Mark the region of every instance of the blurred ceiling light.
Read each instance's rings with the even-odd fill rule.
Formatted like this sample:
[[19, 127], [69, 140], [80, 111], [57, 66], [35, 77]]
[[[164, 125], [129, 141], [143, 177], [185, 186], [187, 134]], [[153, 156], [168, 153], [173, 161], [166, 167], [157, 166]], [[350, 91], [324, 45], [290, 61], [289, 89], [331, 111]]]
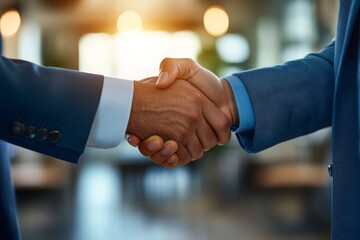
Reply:
[[228, 15], [223, 8], [222, 8], [218, 6], [213, 6], [209, 8], [205, 11], [204, 18], [204, 25], [207, 32], [211, 35], [217, 37], [224, 35], [227, 31], [229, 27], [229, 19]]
[[137, 12], [131, 11], [130, 10], [122, 13], [119, 17], [117, 23], [117, 27], [119, 32], [139, 31], [142, 29], [142, 18]]
[[5, 37], [9, 37], [15, 34], [19, 30], [21, 22], [21, 20], [19, 12], [15, 10], [11, 10], [6, 12], [1, 16], [0, 23], [0, 28], [1, 34]]
[[249, 58], [250, 54], [250, 48], [247, 40], [242, 35], [236, 34], [226, 34], [226, 35], [218, 39], [216, 43], [216, 48], [219, 54], [221, 59], [226, 62], [233, 63], [241, 63], [245, 61]]

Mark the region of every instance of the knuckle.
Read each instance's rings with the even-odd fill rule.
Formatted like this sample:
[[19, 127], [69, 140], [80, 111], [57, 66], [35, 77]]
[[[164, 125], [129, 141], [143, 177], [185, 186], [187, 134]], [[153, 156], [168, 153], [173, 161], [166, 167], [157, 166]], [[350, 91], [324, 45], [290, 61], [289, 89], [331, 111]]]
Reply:
[[193, 151], [191, 153], [192, 160], [195, 160], [203, 157], [204, 151], [203, 153], [203, 149], [200, 143], [196, 144], [195, 145]]
[[192, 98], [191, 97], [192, 102], [199, 104], [199, 103], [203, 102], [204, 98], [202, 94], [198, 91], [193, 91]]
[[164, 165], [166, 164], [167, 168], [173, 168], [177, 166], [178, 166], [178, 161], [174, 161], [176, 162], [170, 162], [172, 163], [166, 162]]
[[186, 64], [194, 64], [195, 61], [190, 58], [185, 58], [183, 59]]
[[231, 137], [231, 133], [229, 129], [228, 131], [224, 132], [224, 134], [222, 134], [221, 139], [222, 140], [218, 143], [222, 144], [226, 144], [230, 141]]
[[153, 154], [155, 155], [151, 156], [152, 161], [157, 164], [161, 164], [166, 160], [161, 156], [159, 155], [161, 154]]
[[201, 118], [202, 120], [202, 115], [198, 109], [193, 108], [192, 110], [188, 111], [188, 118], [190, 122], [191, 126], [193, 123], [194, 122], [200, 122]]
[[205, 143], [203, 145], [203, 151], [206, 151], [214, 147], [217, 143], [217, 139], [216, 139], [210, 138], [212, 139], [207, 139]]
[[191, 162], [191, 158], [190, 157], [186, 159], [183, 159], [183, 160], [180, 165], [183, 166], [187, 165]]
[[147, 157], [149, 157], [151, 154], [147, 151], [145, 147], [140, 147], [138, 148], [141, 154]]
[[204, 152], [202, 151], [200, 152], [198, 152], [193, 160], [197, 160], [203, 157], [204, 156]]
[[214, 147], [214, 145], [215, 147], [217, 143], [217, 139], [215, 138], [210, 138], [208, 141], [208, 143], [206, 147], [206, 149], [210, 149]]
[[191, 161], [191, 156], [189, 155], [182, 157], [180, 161], [179, 160], [179, 164], [180, 166], [184, 166], [190, 163]]
[[222, 131], [230, 131], [230, 125], [229, 121], [225, 118], [224, 118], [220, 120], [219, 123], [220, 127]]
[[231, 131], [229, 131], [231, 130], [227, 131], [226, 142], [227, 143], [230, 141], [231, 137]]
[[172, 61], [172, 59], [167, 57], [168, 58], [164, 58], [161, 62], [160, 66], [163, 67], [165, 67], [169, 65]]
[[151, 157], [152, 162], [159, 165], [160, 164], [162, 164], [162, 162], [155, 159]]
[[189, 127], [187, 126], [188, 124], [184, 125], [183, 125], [178, 128], [177, 129], [176, 133], [173, 134], [173, 138], [177, 143], [181, 145], [185, 145], [185, 139], [188, 137], [189, 133]]

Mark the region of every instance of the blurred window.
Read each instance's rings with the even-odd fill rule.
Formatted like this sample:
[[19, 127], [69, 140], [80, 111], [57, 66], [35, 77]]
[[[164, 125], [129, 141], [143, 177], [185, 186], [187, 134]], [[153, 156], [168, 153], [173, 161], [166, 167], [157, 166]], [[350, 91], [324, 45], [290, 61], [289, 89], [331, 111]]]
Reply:
[[199, 37], [194, 33], [190, 31], [186, 31], [171, 33], [160, 31], [138, 31], [134, 32], [125, 32], [114, 35], [110, 35], [102, 33], [96, 34], [87, 34], [82, 37], [79, 44], [79, 67], [81, 71], [91, 72], [101, 74], [108, 76], [130, 79], [140, 79], [150, 76], [154, 76], [158, 74], [159, 65], [162, 59], [166, 57], [183, 58], [191, 58], [195, 60], [201, 48]]

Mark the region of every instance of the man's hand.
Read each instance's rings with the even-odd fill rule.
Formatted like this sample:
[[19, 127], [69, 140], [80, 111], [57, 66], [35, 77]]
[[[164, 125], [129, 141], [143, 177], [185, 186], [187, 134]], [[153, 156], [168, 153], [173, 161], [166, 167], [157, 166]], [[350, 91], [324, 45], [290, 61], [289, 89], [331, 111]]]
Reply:
[[[162, 165], [169, 167], [177, 165], [184, 165], [195, 159], [201, 158], [204, 151], [210, 149], [219, 142], [227, 142], [230, 137], [230, 123], [225, 115], [220, 111], [218, 107], [196, 88], [186, 81], [177, 81], [165, 90], [155, 87], [156, 78], [151, 78], [141, 81], [134, 82], [134, 95], [132, 109], [127, 130], [128, 133], [135, 134], [138, 138], [143, 140], [140, 144], [140, 150], [143, 154], [147, 155], [149, 151], [156, 149], [156, 145], [164, 146], [167, 148], [162, 149], [163, 155], [169, 155], [167, 163]], [[151, 158], [156, 162], [162, 163], [160, 158], [159, 160], [156, 155]], [[177, 155], [173, 156], [175, 150]], [[168, 141], [163, 144], [163, 140]], [[152, 136], [159, 135], [160, 137]]]
[[[178, 79], [182, 79], [187, 81], [197, 88], [219, 107], [226, 116], [231, 124], [238, 124], [238, 119], [237, 110], [233, 95], [229, 85], [225, 80], [221, 80], [212, 72], [204, 68], [194, 61], [190, 59], [177, 59], [165, 58], [160, 65], [160, 74], [156, 85], [160, 88], [167, 88]], [[224, 142], [219, 144], [225, 144]]]
[[[162, 61], [160, 68], [160, 73], [159, 78], [156, 84], [158, 88], [166, 88], [175, 82], [176, 79], [183, 79], [189, 82], [201, 91], [217, 105], [226, 116], [230, 124], [239, 124], [237, 109], [231, 89], [227, 82], [225, 80], [221, 80], [214, 74], [201, 66], [197, 63], [190, 59], [171, 59], [167, 58]], [[175, 154], [171, 154], [171, 152], [175, 152], [177, 148], [177, 145], [175, 141], [168, 141], [164, 143], [160, 136], [153, 136], [141, 142], [137, 136], [130, 134], [128, 140], [133, 146], [139, 146], [139, 150], [145, 155], [151, 157], [156, 163], [160, 163], [167, 167], [174, 166], [175, 160], [179, 157]], [[226, 142], [221, 141], [221, 138], [217, 144], [225, 144]]]
[[167, 168], [177, 167], [179, 159], [176, 153], [178, 148], [178, 144], [173, 140], [169, 140], [164, 143], [163, 139], [159, 136], [155, 135], [148, 138], [142, 141], [134, 134], [127, 134], [127, 140], [133, 147], [138, 147], [140, 152], [145, 156], [149, 156], [155, 163], [160, 164]]

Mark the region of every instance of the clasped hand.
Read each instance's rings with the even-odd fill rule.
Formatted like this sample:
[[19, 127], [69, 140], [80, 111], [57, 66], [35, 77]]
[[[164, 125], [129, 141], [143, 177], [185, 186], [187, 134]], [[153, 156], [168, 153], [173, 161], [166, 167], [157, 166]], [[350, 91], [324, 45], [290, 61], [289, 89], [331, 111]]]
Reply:
[[164, 59], [160, 64], [160, 76], [134, 82], [134, 98], [129, 122], [127, 130], [129, 143], [134, 146], [138, 146], [140, 151], [143, 155], [148, 156], [156, 163], [168, 168], [187, 164], [191, 161], [201, 158], [206, 151], [217, 145], [227, 144], [231, 136], [230, 129], [231, 124], [238, 124], [238, 117], [236, 106], [230, 87], [225, 80], [221, 80], [214, 74], [190, 59]]

